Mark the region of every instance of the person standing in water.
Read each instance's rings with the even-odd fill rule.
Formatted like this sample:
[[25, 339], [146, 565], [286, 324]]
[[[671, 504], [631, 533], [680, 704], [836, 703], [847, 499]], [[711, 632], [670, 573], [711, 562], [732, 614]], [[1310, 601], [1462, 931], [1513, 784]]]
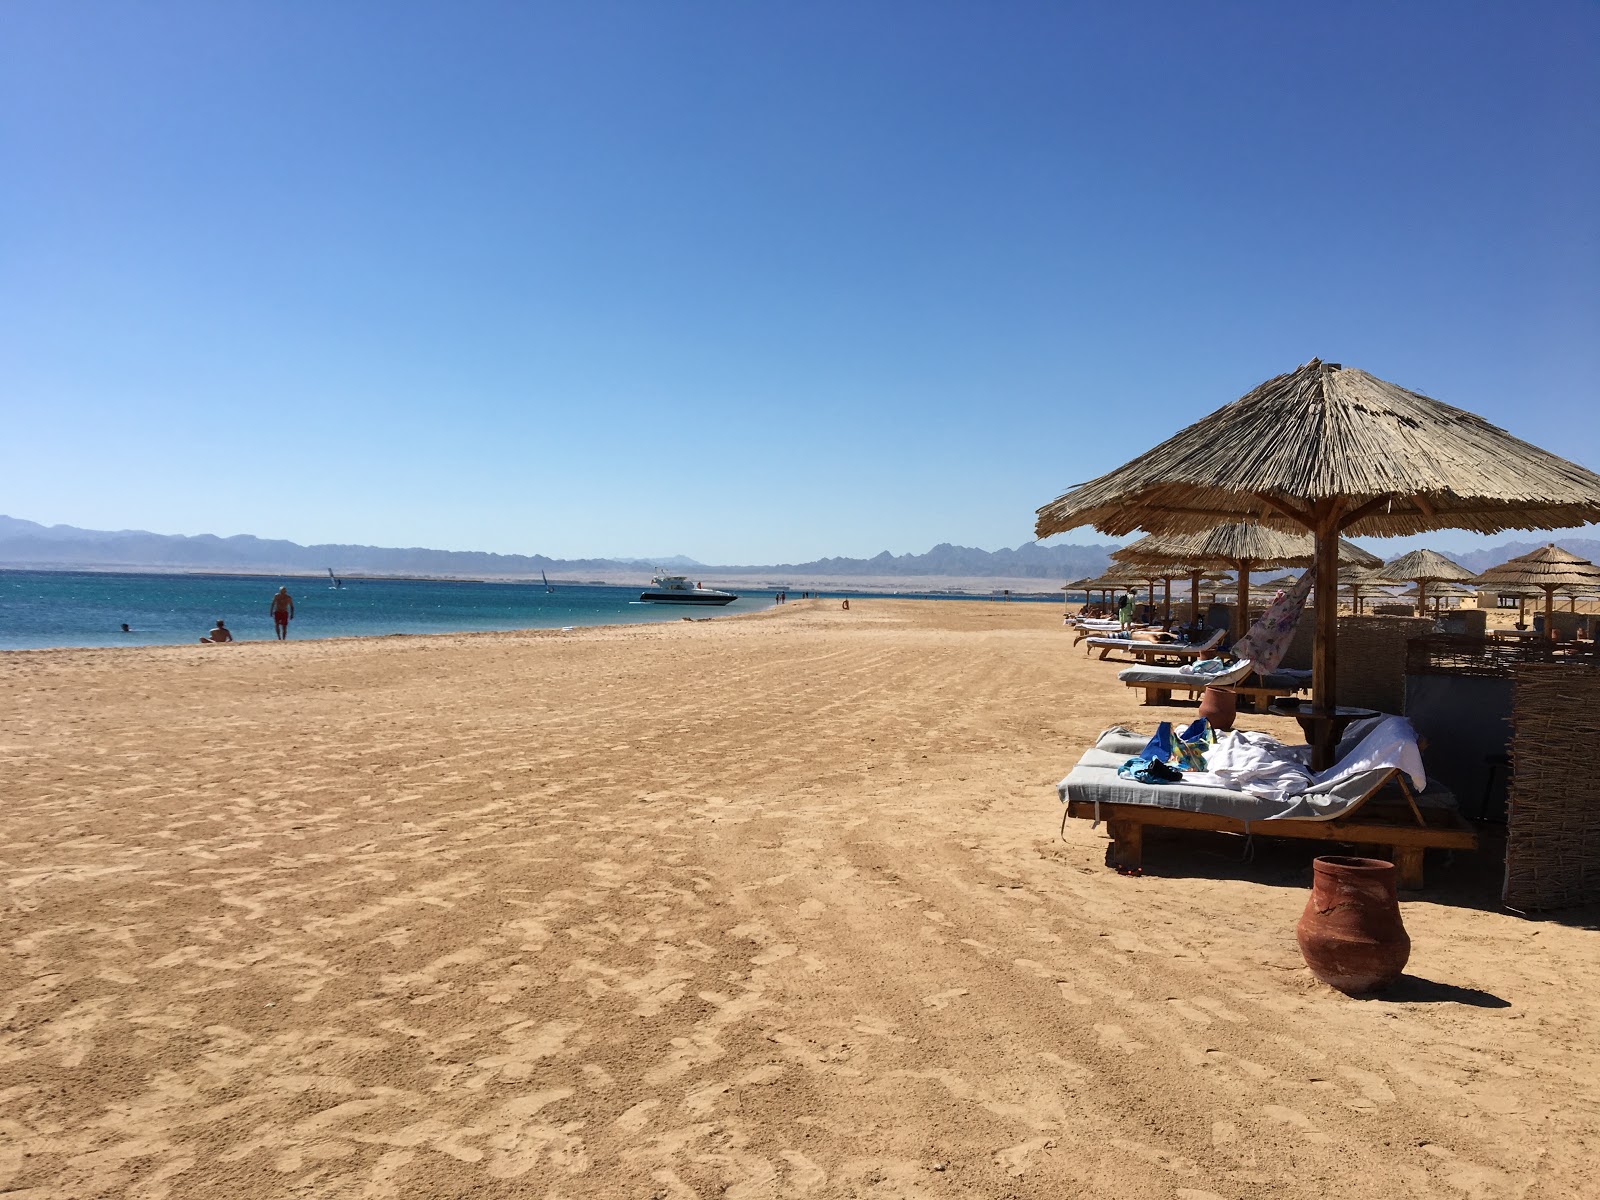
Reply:
[[272, 599], [270, 608], [278, 640], [286, 640], [289, 621], [294, 617], [294, 604], [292, 598], [285, 587], [280, 587]]

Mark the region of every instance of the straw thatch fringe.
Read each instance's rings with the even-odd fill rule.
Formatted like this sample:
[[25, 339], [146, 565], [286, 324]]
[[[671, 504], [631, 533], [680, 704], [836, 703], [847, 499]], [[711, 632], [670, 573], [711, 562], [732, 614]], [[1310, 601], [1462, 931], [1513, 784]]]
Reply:
[[1524, 588], [1551, 589], [1582, 589], [1586, 587], [1600, 587], [1600, 567], [1553, 544], [1549, 545], [1489, 568], [1476, 577], [1480, 584], [1500, 587], [1502, 594], [1512, 594], [1509, 589]]
[[1390, 583], [1405, 583], [1460, 582], [1475, 578], [1474, 573], [1433, 550], [1420, 548], [1385, 564], [1374, 573], [1374, 577]]
[[[1210, 565], [1235, 565], [1248, 560], [1254, 569], [1311, 567], [1314, 560], [1314, 543], [1310, 534], [1269, 528], [1256, 524], [1224, 523], [1205, 530], [1184, 534], [1148, 535], [1112, 553], [1111, 557], [1119, 562], [1134, 564], [1190, 564], [1191, 570]], [[1381, 567], [1382, 559], [1341, 538], [1340, 543], [1340, 562], [1353, 567]]]
[[1512, 744], [1513, 774], [1510, 789], [1504, 902], [1511, 907], [1527, 911], [1600, 903], [1600, 804], [1596, 804], [1596, 782], [1588, 769], [1594, 747], [1600, 739], [1600, 669], [1555, 663], [1518, 666], [1513, 673]]
[[1600, 520], [1600, 475], [1522, 441], [1472, 414], [1352, 369], [1314, 359], [1293, 372], [1274, 378], [1116, 470], [1072, 489], [1038, 510], [1036, 533], [1040, 538], [1088, 524], [1116, 536], [1142, 529], [1155, 533], [1197, 532], [1224, 520], [1298, 530], [1304, 526], [1271, 502], [1302, 512], [1309, 502], [1343, 499], [1351, 509], [1373, 500], [1377, 506], [1347, 527], [1350, 536], [1397, 536], [1448, 527], [1491, 533], [1510, 528], [1568, 528]]

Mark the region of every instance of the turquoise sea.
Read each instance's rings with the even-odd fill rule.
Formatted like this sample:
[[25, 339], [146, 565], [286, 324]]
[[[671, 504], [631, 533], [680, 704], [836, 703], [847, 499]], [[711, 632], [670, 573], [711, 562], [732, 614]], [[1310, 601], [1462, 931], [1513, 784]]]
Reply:
[[[547, 593], [542, 583], [346, 579], [343, 589], [333, 589], [325, 579], [249, 576], [0, 570], [0, 650], [193, 643], [221, 617], [239, 641], [274, 638], [268, 603], [279, 585], [288, 586], [297, 614], [289, 629], [291, 639], [545, 628], [649, 622], [754, 611], [772, 606], [775, 592], [735, 589], [741, 598], [723, 608], [639, 603], [640, 587], [562, 584]], [[830, 598], [857, 594], [828, 591]], [[132, 633], [120, 632], [122, 622], [130, 625]]]

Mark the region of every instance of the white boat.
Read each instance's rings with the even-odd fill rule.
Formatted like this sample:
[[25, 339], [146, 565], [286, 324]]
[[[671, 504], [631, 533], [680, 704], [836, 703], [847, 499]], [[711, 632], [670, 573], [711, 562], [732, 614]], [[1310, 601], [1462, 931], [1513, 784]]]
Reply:
[[718, 606], [728, 604], [739, 598], [734, 593], [703, 587], [699, 582], [691, 583], [687, 576], [657, 576], [652, 579], [652, 587], [640, 593], [641, 602], [710, 605]]

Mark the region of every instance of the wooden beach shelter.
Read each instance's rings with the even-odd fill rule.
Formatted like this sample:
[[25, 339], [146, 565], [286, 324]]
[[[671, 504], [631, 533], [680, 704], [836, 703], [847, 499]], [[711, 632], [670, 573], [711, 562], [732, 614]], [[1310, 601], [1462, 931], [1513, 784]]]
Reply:
[[1485, 570], [1475, 579], [1480, 585], [1492, 587], [1534, 588], [1543, 593], [1545, 600], [1545, 638], [1554, 638], [1553, 616], [1555, 591], [1571, 588], [1589, 588], [1600, 586], [1600, 567], [1553, 544], [1549, 544], [1539, 549]]
[[[1264, 525], [1313, 535], [1318, 596], [1337, 595], [1338, 536], [1401, 536], [1450, 527], [1490, 534], [1512, 528], [1569, 528], [1600, 520], [1600, 475], [1522, 441], [1469, 413], [1339, 364], [1314, 360], [1274, 378], [1105, 475], [1074, 487], [1037, 511], [1036, 536], [1043, 538], [1088, 524], [1113, 537], [1141, 530], [1174, 534], [1200, 532], [1222, 522]], [[1337, 604], [1318, 603], [1313, 668], [1313, 764], [1319, 769], [1332, 763], [1337, 671]]]
[[1474, 573], [1433, 550], [1419, 548], [1385, 564], [1374, 573], [1374, 578], [1382, 582], [1396, 584], [1413, 583], [1419, 591], [1416, 598], [1418, 614], [1425, 612], [1428, 584], [1461, 583], [1475, 578]]
[[[1225, 567], [1235, 572], [1236, 601], [1231, 637], [1237, 641], [1248, 627], [1250, 572], [1283, 567], [1304, 568], [1313, 565], [1315, 548], [1312, 538], [1302, 533], [1271, 528], [1258, 524], [1225, 522], [1187, 535], [1148, 536], [1112, 554], [1113, 558], [1123, 562], [1147, 564], [1164, 561], [1190, 564], [1191, 572], [1202, 566]], [[1340, 561], [1369, 566], [1379, 566], [1382, 560], [1352, 544], [1340, 540]]]

